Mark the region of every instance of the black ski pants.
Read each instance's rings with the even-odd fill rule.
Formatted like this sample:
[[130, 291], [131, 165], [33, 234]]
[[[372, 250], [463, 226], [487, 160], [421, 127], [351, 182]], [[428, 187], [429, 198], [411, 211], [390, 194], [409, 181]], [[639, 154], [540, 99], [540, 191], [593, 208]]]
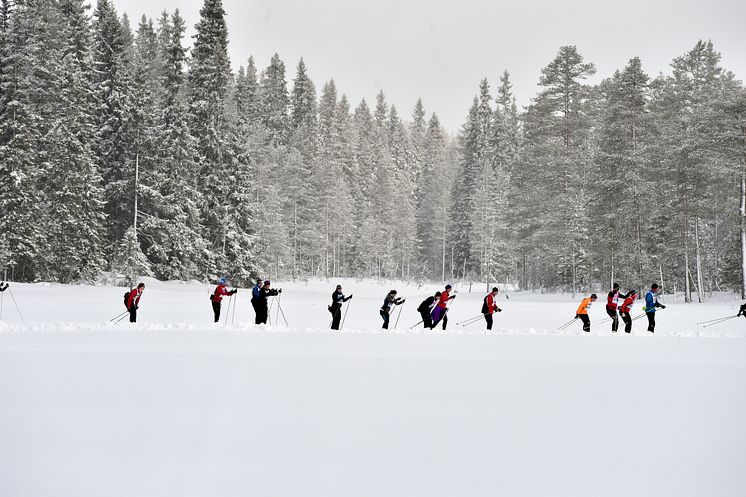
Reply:
[[490, 313], [485, 313], [484, 316], [487, 326], [487, 330], [491, 330], [493, 325], [493, 315]]
[[129, 322], [134, 323], [136, 322], [137, 316], [137, 306], [133, 306], [128, 309], [129, 313]]
[[382, 309], [380, 311], [380, 315], [381, 315], [384, 321], [382, 327], [384, 329], [388, 329], [389, 322], [390, 316], [389, 312]]
[[579, 316], [583, 323], [583, 331], [588, 332], [590, 332], [590, 319], [588, 315], [586, 314], [579, 314]]
[[619, 325], [619, 321], [617, 311], [616, 309], [611, 309], [607, 307], [606, 310], [607, 314], [611, 317], [612, 321], [612, 326], [611, 331], [613, 332], [617, 332]]
[[342, 313], [341, 312], [341, 306], [336, 306], [332, 305], [330, 311], [332, 314], [333, 318], [331, 326], [331, 329], [335, 330], [339, 330]]
[[646, 312], [647, 317], [649, 323], [647, 331], [654, 333], [655, 324], [655, 312]]
[[632, 319], [629, 313], [627, 312], [621, 312], [620, 315], [625, 324], [625, 333], [631, 333], [632, 325]]
[[424, 328], [427, 329], [432, 328], [433, 326], [432, 318], [429, 310], [424, 310], [426, 311], [420, 311]]
[[214, 314], [214, 322], [216, 323], [219, 321], [221, 312], [221, 302], [212, 301], [212, 306]]
[[256, 311], [256, 315], [255, 324], [266, 324], [268, 317], [268, 307], [265, 301], [264, 303], [257, 303], [255, 307]]

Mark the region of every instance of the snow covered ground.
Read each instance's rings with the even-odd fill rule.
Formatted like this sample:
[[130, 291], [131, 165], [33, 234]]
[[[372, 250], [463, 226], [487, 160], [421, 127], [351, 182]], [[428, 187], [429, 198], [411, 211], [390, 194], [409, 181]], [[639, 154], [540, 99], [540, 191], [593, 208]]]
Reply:
[[[273, 284], [284, 289], [281, 302], [289, 326], [254, 326], [248, 290], [239, 290], [234, 322], [212, 324], [208, 285], [147, 282], [137, 324], [107, 322], [122, 310], [122, 288], [35, 284], [10, 287], [26, 322], [24, 326], [7, 291], [3, 296], [0, 329], [0, 496], [123, 496], [529, 496], [744, 496], [746, 485], [746, 323], [743, 317], [704, 329], [696, 322], [737, 313], [739, 301], [727, 295], [707, 304], [681, 304], [668, 297], [654, 336], [646, 332], [645, 319], [636, 321], [633, 335], [611, 334], [601, 299], [591, 308], [592, 334], [584, 334], [579, 322], [559, 334], [553, 330], [573, 317], [580, 297], [513, 293], [501, 295], [495, 329], [487, 335], [481, 322], [467, 328], [454, 324], [478, 314], [486, 287], [462, 287], [453, 305], [447, 332], [408, 328], [420, 319], [415, 307], [435, 286], [344, 280], [344, 292], [354, 294], [342, 332], [330, 332], [327, 306], [336, 281]], [[394, 287], [406, 299], [397, 330], [381, 331], [378, 309], [385, 294]], [[271, 322], [283, 322], [274, 305]]]

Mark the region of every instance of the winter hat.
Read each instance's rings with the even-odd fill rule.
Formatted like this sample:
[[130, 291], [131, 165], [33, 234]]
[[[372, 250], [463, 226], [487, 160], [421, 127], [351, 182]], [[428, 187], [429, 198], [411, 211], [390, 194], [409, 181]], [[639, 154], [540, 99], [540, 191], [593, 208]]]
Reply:
[[436, 297], [439, 297], [443, 294], [439, 291], [438, 290], [435, 294]]
[[597, 295], [594, 293], [592, 294], [591, 294], [590, 298], [593, 299], [597, 299]]
[[397, 294], [397, 291], [396, 290], [392, 290], [388, 293], [391, 294]]
[[493, 287], [492, 290], [492, 292], [497, 292], [500, 290], [496, 287]]
[[341, 285], [337, 285], [336, 288], [337, 290], [341, 290], [342, 288], [342, 286]]
[[613, 289], [617, 289], [621, 287], [620, 286], [618, 283], [613, 283]]
[[264, 282], [264, 286], [270, 286], [270, 282], [269, 280], [265, 280]]
[[448, 283], [445, 287], [446, 290], [450, 289], [453, 287], [449, 284]]
[[651, 286], [651, 289], [657, 289], [658, 287], [657, 283], [653, 283]]
[[225, 277], [221, 277], [219, 280], [219, 283], [222, 284], [226, 284], [227, 280]]

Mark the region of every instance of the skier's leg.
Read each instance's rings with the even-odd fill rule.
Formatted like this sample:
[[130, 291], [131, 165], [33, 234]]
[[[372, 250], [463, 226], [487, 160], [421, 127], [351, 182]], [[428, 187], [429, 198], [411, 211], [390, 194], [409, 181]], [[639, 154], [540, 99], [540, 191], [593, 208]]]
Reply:
[[220, 315], [221, 311], [221, 302], [217, 302], [213, 301], [212, 304], [214, 315], [214, 322], [218, 323]]
[[612, 327], [611, 331], [615, 333], [618, 329], [619, 323], [617, 312], [615, 309], [606, 309], [608, 314], [612, 320]]
[[583, 331], [588, 332], [590, 332], [590, 320], [588, 315], [586, 314], [580, 314], [580, 319], [582, 320], [583, 324]]
[[621, 313], [622, 320], [623, 320], [625, 324], [625, 333], [631, 333], [632, 324], [632, 320], [630, 314], [625, 312]]
[[447, 316], [447, 312], [444, 311], [443, 313], [442, 322], [443, 323], [442, 328], [444, 330], [446, 330], [448, 320]]
[[492, 329], [493, 321], [493, 315], [488, 313], [484, 315], [484, 317], [486, 321], [487, 326], [487, 330], [491, 330]]
[[649, 312], [647, 313], [646, 313], [649, 323], [648, 330], [646, 330], [654, 334], [655, 322], [655, 313], [653, 312]]
[[137, 310], [136, 312], [136, 307], [133, 305], [129, 310], [130, 315], [129, 322], [134, 323], [136, 322], [136, 316]]
[[383, 319], [383, 323], [382, 328], [384, 329], [388, 329], [389, 317], [389, 313], [385, 311], [383, 310], [384, 309], [380, 310], [380, 315], [381, 315]]
[[331, 329], [336, 330], [338, 330], [340, 325], [341, 317], [341, 309], [340, 307], [333, 315], [333, 319]]

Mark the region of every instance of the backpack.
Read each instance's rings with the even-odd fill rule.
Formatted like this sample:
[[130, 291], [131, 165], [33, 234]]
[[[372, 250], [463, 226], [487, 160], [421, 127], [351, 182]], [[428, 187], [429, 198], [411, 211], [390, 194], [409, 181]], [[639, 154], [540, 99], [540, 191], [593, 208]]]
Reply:
[[128, 305], [128, 301], [130, 293], [129, 291], [128, 291], [124, 293], [124, 304], [127, 309], [129, 308]]

